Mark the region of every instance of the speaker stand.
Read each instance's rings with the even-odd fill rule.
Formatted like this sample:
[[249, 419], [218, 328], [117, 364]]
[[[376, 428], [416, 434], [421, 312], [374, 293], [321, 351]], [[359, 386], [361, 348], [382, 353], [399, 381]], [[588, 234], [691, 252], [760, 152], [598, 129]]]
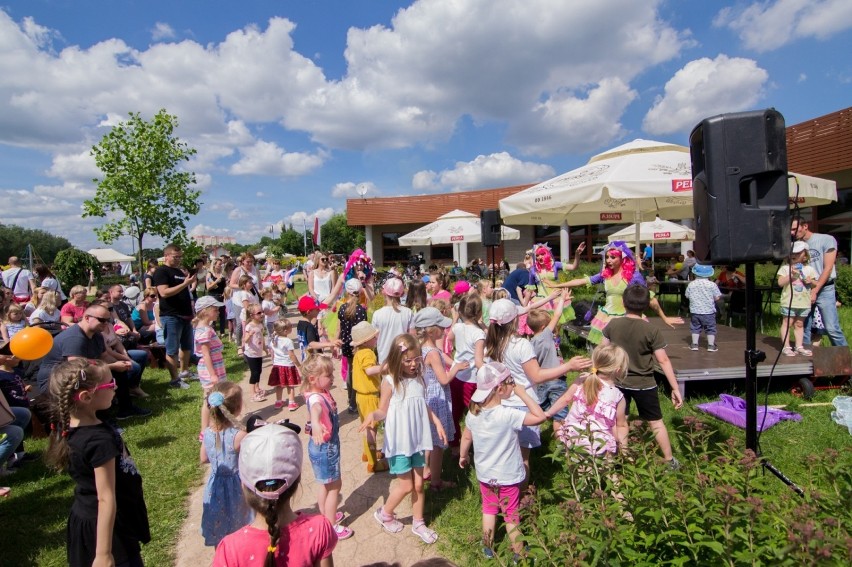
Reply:
[[756, 348], [757, 321], [757, 309], [763, 307], [757, 299], [755, 280], [755, 265], [752, 261], [745, 264], [746, 276], [746, 344], [745, 357], [746, 371], [745, 376], [746, 398], [746, 449], [752, 450], [759, 459], [762, 467], [774, 475], [798, 494], [804, 497], [804, 491], [767, 460], [760, 455], [757, 443], [757, 406], [758, 402], [757, 387], [757, 365], [766, 359], [766, 354]]
[[489, 265], [491, 273], [492, 285], [492, 292], [496, 286], [496, 272], [497, 272], [495, 263], [496, 247], [492, 245], [488, 247], [490, 252], [490, 263]]

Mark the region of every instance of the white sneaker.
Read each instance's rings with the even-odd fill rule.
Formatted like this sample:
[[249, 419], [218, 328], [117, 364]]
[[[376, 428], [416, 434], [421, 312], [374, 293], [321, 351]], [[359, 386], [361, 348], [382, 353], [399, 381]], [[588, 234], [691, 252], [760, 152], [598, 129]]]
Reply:
[[186, 389], [190, 388], [190, 385], [179, 378], [179, 379], [175, 381], [171, 381], [169, 384], [171, 387], [181, 389]]
[[198, 374], [193, 371], [186, 370], [179, 373], [178, 376], [179, 379], [189, 381], [198, 380]]

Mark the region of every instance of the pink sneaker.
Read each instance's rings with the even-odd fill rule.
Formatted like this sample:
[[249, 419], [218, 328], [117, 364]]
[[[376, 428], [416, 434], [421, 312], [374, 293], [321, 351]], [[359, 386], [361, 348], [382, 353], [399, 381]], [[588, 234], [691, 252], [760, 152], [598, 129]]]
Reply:
[[284, 407], [285, 403], [284, 401], [280, 400], [275, 402], [274, 407], [277, 409], [281, 409]]
[[289, 411], [294, 411], [298, 410], [299, 405], [295, 402], [291, 402], [290, 404], [289, 402]]

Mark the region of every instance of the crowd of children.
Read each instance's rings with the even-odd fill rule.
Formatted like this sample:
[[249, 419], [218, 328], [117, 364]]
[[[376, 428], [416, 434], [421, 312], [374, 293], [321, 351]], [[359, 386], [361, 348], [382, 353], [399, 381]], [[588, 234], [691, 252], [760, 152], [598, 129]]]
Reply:
[[[224, 288], [221, 297], [201, 296], [195, 303], [194, 338], [202, 397], [199, 459], [211, 468], [204, 492], [201, 531], [206, 545], [217, 546], [214, 565], [330, 564], [336, 543], [354, 535], [339, 508], [342, 487], [340, 417], [334, 397], [335, 357], [342, 356], [342, 377], [348, 386], [348, 408], [360, 417], [362, 459], [369, 473], [388, 471], [396, 477], [385, 500], [371, 515], [384, 531], [395, 535], [405, 529], [395, 512], [407, 496], [412, 504], [411, 532], [428, 545], [437, 541], [440, 535], [426, 524], [425, 493], [457, 488], [443, 469], [448, 448], [461, 468], [473, 465], [482, 501], [482, 552], [487, 559], [495, 556], [497, 517], [502, 518], [516, 561], [524, 554], [520, 513], [521, 497], [530, 481], [530, 452], [542, 444], [540, 425], [550, 419], [557, 438], [568, 447], [577, 447], [594, 458], [611, 456], [627, 443], [627, 412], [632, 402], [654, 433], [665, 461], [677, 468], [663, 420], [653, 365], [663, 368], [675, 409], [683, 405], [661, 334], [642, 315], [652, 301], [647, 287], [618, 279], [618, 305], [600, 328], [600, 343], [590, 357], [561, 358], [556, 327], [572, 298], [571, 290], [556, 290], [538, 301], [524, 294], [514, 302], [503, 289], [492, 290], [490, 284], [454, 286], [452, 295], [439, 272], [406, 288], [401, 278], [389, 278], [381, 287], [385, 305], [368, 316], [366, 282], [351, 278], [333, 288], [343, 297], [306, 295], [297, 300], [301, 318], [295, 327], [283, 316], [270, 288], [258, 291], [253, 277], [240, 275], [235, 290]], [[49, 461], [68, 470], [80, 489], [69, 522], [69, 561], [72, 565], [122, 563], [141, 566], [140, 545], [150, 539], [140, 478], [120, 437], [95, 414], [111, 402], [115, 385], [102, 364], [75, 360], [58, 365], [50, 380], [59, 423], [51, 438]], [[268, 383], [275, 393], [274, 409], [296, 411], [302, 399], [310, 418], [305, 427], [307, 454], [314, 474], [318, 515], [296, 514], [289, 503], [301, 478], [303, 446], [297, 431], [279, 424], [263, 425], [248, 433], [243, 418], [243, 391], [225, 375], [222, 341], [215, 328], [223, 310], [238, 321], [238, 344], [248, 369], [251, 401], [263, 402], [268, 392], [260, 382], [264, 357], [272, 357]], [[699, 307], [692, 312], [693, 345], [705, 331], [709, 350], [715, 350], [715, 306], [719, 291], [700, 264], [686, 294]], [[779, 285], [807, 286], [813, 275], [806, 270], [779, 272]], [[799, 342], [800, 308], [793, 295], [788, 324]], [[332, 310], [337, 328], [328, 333], [320, 314]], [[383, 422], [382, 446], [377, 446], [377, 428]], [[620, 257], [606, 265], [620, 269]]]

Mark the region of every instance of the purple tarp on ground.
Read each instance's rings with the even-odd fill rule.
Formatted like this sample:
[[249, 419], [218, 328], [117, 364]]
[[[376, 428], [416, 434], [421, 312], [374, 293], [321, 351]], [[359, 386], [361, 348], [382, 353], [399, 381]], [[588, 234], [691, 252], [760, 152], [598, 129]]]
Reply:
[[[697, 408], [718, 418], [744, 429], [746, 425], [746, 402], [741, 398], [725, 394], [720, 394], [720, 401], [707, 403], [698, 405]], [[760, 432], [775, 425], [782, 420], [802, 421], [802, 416], [797, 413], [774, 408], [767, 408], [763, 406], [757, 406], [757, 427]]]

